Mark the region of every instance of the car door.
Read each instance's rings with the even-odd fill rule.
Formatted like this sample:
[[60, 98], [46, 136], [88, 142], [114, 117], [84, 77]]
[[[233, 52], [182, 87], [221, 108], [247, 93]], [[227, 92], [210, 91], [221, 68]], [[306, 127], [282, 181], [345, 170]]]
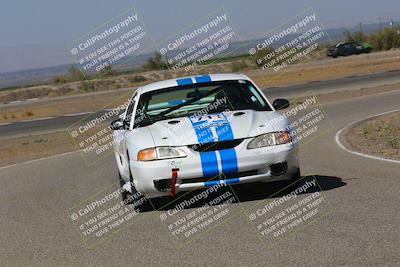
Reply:
[[350, 44], [345, 44], [344, 47], [344, 55], [347, 56], [352, 55], [353, 53], [353, 46]]
[[129, 102], [129, 104], [125, 112], [119, 116], [122, 121], [124, 126], [119, 129], [114, 130], [113, 137], [114, 146], [116, 147], [115, 152], [116, 150], [116, 159], [118, 167], [120, 174], [124, 179], [125, 181], [129, 181], [130, 176], [129, 161], [129, 156], [127, 151], [126, 142], [126, 137], [129, 130], [133, 112], [136, 100], [136, 95], [135, 93]]
[[338, 46], [337, 49], [337, 55], [340, 56], [344, 56], [345, 54], [345, 45], [342, 44]]
[[356, 43], [352, 44], [354, 45], [354, 52], [355, 54], [359, 54], [362, 53], [363, 49], [363, 46], [360, 44]]

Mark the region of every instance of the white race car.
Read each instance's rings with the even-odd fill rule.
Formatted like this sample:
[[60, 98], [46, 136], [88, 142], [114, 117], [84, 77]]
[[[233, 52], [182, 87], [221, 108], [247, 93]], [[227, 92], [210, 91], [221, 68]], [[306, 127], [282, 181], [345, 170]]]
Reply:
[[275, 110], [289, 107], [289, 102], [284, 99], [276, 99], [272, 106], [269, 101], [247, 76], [240, 74], [213, 74], [173, 79], [149, 84], [136, 90], [124, 114], [117, 120], [112, 122], [114, 150], [124, 198], [138, 192], [149, 198], [174, 195], [179, 192], [208, 187], [220, 184], [236, 184], [296, 179], [300, 177], [297, 143], [288, 120]]

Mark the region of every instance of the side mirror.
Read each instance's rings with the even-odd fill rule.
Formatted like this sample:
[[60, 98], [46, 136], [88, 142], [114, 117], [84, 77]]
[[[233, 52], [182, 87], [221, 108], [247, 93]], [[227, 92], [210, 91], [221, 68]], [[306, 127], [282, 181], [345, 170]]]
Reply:
[[118, 119], [116, 120], [112, 122], [111, 121], [110, 128], [113, 130], [119, 130], [123, 129], [124, 125], [121, 119]]
[[285, 109], [285, 108], [289, 107], [289, 101], [285, 99], [275, 99], [273, 103], [273, 107], [277, 110]]

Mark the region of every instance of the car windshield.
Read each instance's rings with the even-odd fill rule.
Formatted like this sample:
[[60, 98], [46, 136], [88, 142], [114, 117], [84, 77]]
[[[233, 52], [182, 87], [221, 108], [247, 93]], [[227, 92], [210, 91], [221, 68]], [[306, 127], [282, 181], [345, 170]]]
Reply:
[[162, 120], [200, 114], [208, 114], [220, 112], [228, 110], [232, 111], [250, 109], [260, 111], [271, 111], [271, 108], [263, 97], [251, 82], [242, 80], [234, 80], [232, 81], [223, 81], [193, 84], [161, 89], [148, 92], [141, 95], [139, 101], [135, 117], [135, 127], [141, 127], [149, 125], [157, 121]]

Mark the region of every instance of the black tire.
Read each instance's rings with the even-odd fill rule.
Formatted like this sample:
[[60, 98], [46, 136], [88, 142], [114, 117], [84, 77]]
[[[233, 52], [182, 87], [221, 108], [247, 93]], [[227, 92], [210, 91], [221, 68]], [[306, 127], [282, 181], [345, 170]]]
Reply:
[[123, 187], [125, 183], [121, 176], [122, 175], [118, 173], [118, 177], [119, 185], [120, 186], [122, 191], [121, 192], [122, 202], [123, 200], [124, 204], [128, 204], [126, 202], [128, 198], [131, 194], [124, 189]]
[[293, 174], [291, 180], [296, 181], [300, 179], [301, 177], [301, 175], [300, 168], [297, 168], [296, 172]]
[[[123, 186], [126, 183], [124, 182], [119, 173], [119, 178], [120, 186], [122, 190], [121, 195], [124, 205], [131, 205], [135, 204], [133, 198], [134, 195], [136, 195], [137, 191], [132, 181], [132, 177], [130, 178], [131, 182], [131, 189], [132, 193], [123, 189]], [[153, 205], [150, 203], [150, 199], [146, 199], [146, 201], [138, 206], [135, 207], [135, 209], [138, 212], [154, 211]], [[151, 200], [154, 201], [154, 199]]]
[[[126, 191], [123, 187], [125, 183], [121, 176], [122, 175], [118, 173], [119, 184], [122, 190], [121, 194], [122, 200], [123, 201], [125, 205], [129, 205], [133, 204], [132, 199], [132, 193], [128, 191]], [[136, 189], [131, 180], [131, 189], [134, 194], [136, 191]]]
[[[119, 176], [119, 180], [121, 189], [123, 189], [121, 195], [122, 197], [122, 199], [125, 205], [132, 205], [133, 203], [133, 199], [132, 195], [133, 195], [138, 192], [137, 191], [133, 183], [133, 179], [130, 168], [129, 164], [128, 163], [129, 170], [129, 181], [131, 185], [131, 189], [132, 193], [125, 190], [124, 191], [123, 186], [125, 183], [121, 176], [119, 172], [118, 171]], [[128, 158], [128, 162], [129, 162], [129, 154], [127, 151]]]
[[296, 172], [292, 175], [292, 176], [287, 182], [288, 185], [291, 185], [291, 187], [296, 187], [296, 185], [298, 185], [300, 181], [301, 175], [300, 168], [297, 168]]

